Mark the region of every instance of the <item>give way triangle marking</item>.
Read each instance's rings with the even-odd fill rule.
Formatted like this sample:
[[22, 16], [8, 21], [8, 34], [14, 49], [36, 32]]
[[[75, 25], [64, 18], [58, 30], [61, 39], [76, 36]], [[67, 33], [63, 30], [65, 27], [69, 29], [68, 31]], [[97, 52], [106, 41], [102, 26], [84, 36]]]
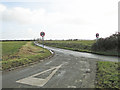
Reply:
[[[54, 67], [50, 69], [44, 71], [33, 75], [26, 78], [21, 79], [15, 82], [29, 85], [42, 87], [43, 86], [49, 81], [58, 70], [62, 65], [63, 64], [60, 65], [56, 67]], [[50, 71], [53, 70], [51, 74], [47, 77], [45, 79], [41, 78], [36, 78], [36, 76], [40, 75], [49, 71]]]

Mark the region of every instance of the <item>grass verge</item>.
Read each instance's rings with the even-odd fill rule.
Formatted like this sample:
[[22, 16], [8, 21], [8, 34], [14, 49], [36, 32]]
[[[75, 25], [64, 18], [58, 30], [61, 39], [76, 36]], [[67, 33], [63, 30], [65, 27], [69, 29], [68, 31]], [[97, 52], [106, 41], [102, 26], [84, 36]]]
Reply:
[[51, 55], [51, 53], [46, 49], [45, 48], [43, 53], [43, 48], [36, 46], [31, 42], [26, 42], [26, 44], [21, 46], [21, 48], [17, 50], [19, 51], [14, 53], [15, 54], [10, 55], [6, 55], [4, 56], [8, 58], [2, 58], [2, 70], [9, 70], [9, 69], [24, 65], [32, 63], [38, 61], [47, 57]]
[[117, 62], [106, 62], [98, 61], [97, 64], [97, 68], [96, 81], [97, 81], [96, 88], [115, 88], [120, 89], [120, 61], [119, 63]]

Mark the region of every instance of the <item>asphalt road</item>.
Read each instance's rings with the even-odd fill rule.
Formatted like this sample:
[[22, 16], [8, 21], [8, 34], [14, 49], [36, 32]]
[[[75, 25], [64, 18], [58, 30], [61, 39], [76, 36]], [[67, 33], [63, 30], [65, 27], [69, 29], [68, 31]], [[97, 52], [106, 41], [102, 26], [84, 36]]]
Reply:
[[[44, 47], [48, 49], [54, 50], [55, 54], [52, 58], [43, 60], [39, 63], [29, 66], [22, 68], [17, 69], [9, 72], [3, 72], [2, 75], [2, 88], [94, 88], [95, 79], [96, 71], [96, 62], [97, 60], [104, 61], [113, 61], [117, 62], [118, 60], [118, 58], [116, 57], [104, 56], [87, 53], [84, 53], [73, 51], [61, 49], [49, 47]], [[37, 45], [42, 46], [40, 45], [36, 43]]]

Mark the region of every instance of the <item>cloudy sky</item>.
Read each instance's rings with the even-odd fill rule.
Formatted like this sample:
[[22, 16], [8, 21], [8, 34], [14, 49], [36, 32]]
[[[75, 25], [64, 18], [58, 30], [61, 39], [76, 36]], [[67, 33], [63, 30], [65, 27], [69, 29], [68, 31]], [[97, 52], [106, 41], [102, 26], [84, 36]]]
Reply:
[[95, 39], [95, 34], [98, 33], [100, 34], [100, 37], [106, 37], [118, 31], [118, 1], [120, 0], [38, 0], [30, 1], [26, 0], [22, 1], [18, 0], [19, 1], [9, 0], [1, 0], [0, 3], [0, 39], [4, 40], [7, 39], [29, 39], [40, 38], [39, 32], [44, 31], [46, 34], [45, 39]]

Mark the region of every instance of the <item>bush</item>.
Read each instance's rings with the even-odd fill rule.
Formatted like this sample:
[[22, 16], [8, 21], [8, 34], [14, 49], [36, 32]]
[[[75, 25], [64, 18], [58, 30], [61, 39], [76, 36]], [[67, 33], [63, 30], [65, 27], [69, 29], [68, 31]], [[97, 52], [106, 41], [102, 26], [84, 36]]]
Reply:
[[92, 46], [91, 49], [94, 51], [99, 51], [97, 50], [101, 51], [114, 50], [119, 50], [120, 51], [119, 47], [120, 49], [120, 44], [117, 42], [120, 42], [120, 32], [118, 32], [106, 38], [101, 38], [96, 41]]

